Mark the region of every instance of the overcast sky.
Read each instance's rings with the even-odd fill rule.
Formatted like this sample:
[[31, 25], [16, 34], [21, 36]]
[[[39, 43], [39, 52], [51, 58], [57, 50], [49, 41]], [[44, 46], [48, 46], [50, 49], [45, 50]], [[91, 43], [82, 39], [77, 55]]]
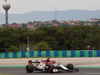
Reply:
[[[100, 0], [9, 0], [7, 1], [11, 3], [11, 10], [10, 8], [9, 13], [13, 13], [20, 14], [26, 13], [32, 11], [54, 11], [56, 7], [57, 10], [68, 10], [75, 9], [90, 10], [100, 10]], [[5, 0], [0, 0], [0, 13], [4, 13], [4, 11], [2, 7], [2, 5], [4, 1]]]

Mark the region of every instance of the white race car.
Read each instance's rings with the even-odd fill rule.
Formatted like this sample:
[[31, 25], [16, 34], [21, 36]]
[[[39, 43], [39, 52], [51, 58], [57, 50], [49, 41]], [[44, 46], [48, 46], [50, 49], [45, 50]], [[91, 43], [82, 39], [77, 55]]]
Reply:
[[79, 68], [74, 68], [73, 64], [70, 64], [64, 65], [60, 63], [56, 63], [56, 61], [50, 61], [50, 59], [48, 58], [45, 60], [36, 60], [34, 61], [30, 60], [28, 61], [28, 65], [26, 65], [26, 71], [27, 73], [31, 73], [35, 71], [41, 71], [51, 73], [52, 72], [56, 72], [64, 70], [65, 71], [71, 72], [75, 71], [79, 71]]

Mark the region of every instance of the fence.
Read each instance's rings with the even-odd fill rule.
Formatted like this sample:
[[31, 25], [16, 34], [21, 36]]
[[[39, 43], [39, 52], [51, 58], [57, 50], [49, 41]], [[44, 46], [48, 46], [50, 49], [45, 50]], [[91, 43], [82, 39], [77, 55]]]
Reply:
[[[29, 51], [36, 51], [34, 50], [38, 51], [38, 46], [34, 45], [36, 46], [32, 45], [30, 45], [29, 47]], [[27, 51], [28, 46], [22, 45], [23, 46], [19, 46], [19, 51]]]
[[76, 51], [78, 50], [72, 51], [67, 50], [65, 51], [31, 51], [17, 52], [12, 52], [4, 53], [0, 53], [0, 58], [18, 58], [31, 57], [100, 57], [100, 50], [95, 50], [89, 51], [83, 50], [85, 51]]

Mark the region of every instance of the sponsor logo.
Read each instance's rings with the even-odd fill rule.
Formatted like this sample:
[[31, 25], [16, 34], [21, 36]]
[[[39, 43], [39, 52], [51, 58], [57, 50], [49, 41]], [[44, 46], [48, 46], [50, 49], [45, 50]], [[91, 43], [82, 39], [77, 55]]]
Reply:
[[57, 72], [57, 69], [53, 69], [53, 72]]

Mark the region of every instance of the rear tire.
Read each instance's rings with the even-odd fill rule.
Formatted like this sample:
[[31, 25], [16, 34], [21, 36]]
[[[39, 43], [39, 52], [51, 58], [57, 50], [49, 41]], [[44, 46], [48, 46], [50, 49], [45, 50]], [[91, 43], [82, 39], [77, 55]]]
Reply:
[[74, 67], [73, 64], [68, 64], [66, 67], [68, 68], [68, 72], [73, 72], [74, 71]]
[[33, 69], [33, 64], [30, 64], [26, 66], [26, 72], [28, 73], [32, 73], [34, 68]]

